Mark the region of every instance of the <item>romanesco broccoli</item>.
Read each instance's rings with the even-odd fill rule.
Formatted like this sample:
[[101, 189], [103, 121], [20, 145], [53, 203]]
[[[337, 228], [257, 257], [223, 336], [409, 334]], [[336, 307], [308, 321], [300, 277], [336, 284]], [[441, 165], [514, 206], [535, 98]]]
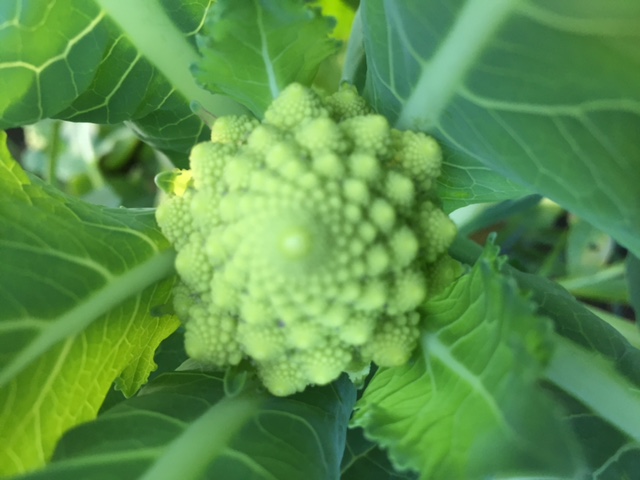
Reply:
[[239, 363], [244, 358], [252, 359], [265, 386], [275, 395], [289, 395], [311, 384], [328, 384], [344, 371], [356, 375], [372, 360], [381, 366], [397, 366], [407, 361], [418, 341], [419, 305], [428, 297], [431, 286], [439, 288], [454, 272], [443, 259], [456, 233], [453, 224], [433, 201], [433, 184], [440, 171], [441, 152], [434, 140], [422, 133], [394, 131], [383, 116], [373, 114], [350, 85], [325, 99], [297, 83], [284, 90], [266, 112], [262, 123], [247, 117], [221, 117], [212, 127], [212, 141], [195, 146], [190, 156], [191, 170], [180, 174], [181, 184], [161, 204], [156, 212], [159, 225], [178, 251], [176, 266], [182, 281], [175, 294], [176, 309], [186, 323], [186, 349], [190, 356], [201, 362], [221, 367]]

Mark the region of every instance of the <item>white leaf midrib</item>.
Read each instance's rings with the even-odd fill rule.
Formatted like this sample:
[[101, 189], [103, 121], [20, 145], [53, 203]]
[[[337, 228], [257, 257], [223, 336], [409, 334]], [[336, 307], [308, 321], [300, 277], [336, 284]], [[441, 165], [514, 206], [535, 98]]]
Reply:
[[[457, 92], [466, 75], [500, 26], [519, 5], [522, 0], [468, 0], [460, 11], [455, 22], [435, 53], [426, 65], [414, 86], [413, 91], [403, 104], [395, 126], [401, 129], [416, 129], [427, 131], [437, 125], [441, 115]], [[388, 9], [393, 10], [394, 4], [387, 0]]]

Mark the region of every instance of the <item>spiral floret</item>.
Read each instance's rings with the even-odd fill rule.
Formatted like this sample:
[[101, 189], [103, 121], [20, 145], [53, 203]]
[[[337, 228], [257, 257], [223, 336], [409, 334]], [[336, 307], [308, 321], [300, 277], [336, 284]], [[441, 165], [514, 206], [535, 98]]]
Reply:
[[427, 188], [439, 172], [440, 152], [426, 135], [416, 132], [409, 138], [392, 129], [384, 117], [373, 114], [351, 86], [325, 99], [301, 85], [292, 84], [270, 105], [261, 124], [243, 118], [219, 119], [213, 127], [215, 141], [195, 146], [191, 158], [193, 181], [182, 198], [190, 199], [191, 209], [169, 196], [158, 210], [158, 223], [178, 251], [178, 271], [183, 279], [178, 300], [186, 322], [186, 346], [188, 354], [201, 362], [224, 368], [245, 358], [252, 359], [265, 386], [276, 395], [290, 395], [312, 384], [327, 384], [356, 365], [358, 371], [372, 360], [381, 366], [395, 366], [405, 363], [418, 341], [419, 306], [428, 296], [430, 265], [442, 257], [452, 239], [453, 224], [435, 204], [420, 199], [433, 197]]

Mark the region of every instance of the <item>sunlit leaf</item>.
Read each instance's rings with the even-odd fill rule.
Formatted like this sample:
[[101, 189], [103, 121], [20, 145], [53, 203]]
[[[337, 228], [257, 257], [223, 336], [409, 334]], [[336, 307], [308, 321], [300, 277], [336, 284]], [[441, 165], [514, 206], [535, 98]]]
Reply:
[[126, 369], [121, 386], [129, 395], [136, 391], [155, 367], [152, 359], [156, 346], [178, 326], [177, 320], [171, 315], [153, 316], [153, 307], [168, 302], [173, 279], [155, 283], [172, 274], [174, 255], [155, 225], [152, 211], [101, 208], [63, 195], [26, 174], [9, 156], [4, 145], [6, 135], [0, 131], [0, 306], [0, 429], [3, 441], [0, 447], [0, 475], [24, 471], [41, 465], [48, 459], [59, 436], [70, 427], [94, 417], [114, 380]]

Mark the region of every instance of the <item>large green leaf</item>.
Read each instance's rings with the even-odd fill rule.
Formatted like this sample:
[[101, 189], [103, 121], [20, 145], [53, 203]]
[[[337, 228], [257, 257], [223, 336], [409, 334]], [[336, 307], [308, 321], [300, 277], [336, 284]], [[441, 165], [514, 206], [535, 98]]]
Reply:
[[428, 302], [425, 307], [425, 324], [422, 339], [422, 354], [407, 366], [379, 370], [356, 407], [355, 424], [364, 428], [367, 435], [389, 449], [391, 457], [400, 468], [411, 468], [420, 472], [422, 478], [431, 480], [460, 478], [475, 479], [513, 475], [555, 475], [563, 478], [573, 476], [578, 470], [580, 461], [576, 442], [556, 408], [538, 385], [551, 351], [551, 332], [548, 320], [534, 314], [532, 305], [517, 289], [513, 280], [500, 273], [495, 249], [490, 247], [469, 273], [458, 280], [450, 291]]
[[219, 0], [210, 11], [205, 26], [200, 48], [203, 58], [197, 65], [196, 76], [210, 91], [226, 94], [251, 109], [255, 115], [262, 116], [266, 108], [282, 89], [294, 82], [310, 85], [321, 62], [338, 49], [338, 42], [328, 37], [334, 25], [330, 19], [321, 17], [319, 11], [309, 8], [300, 0]]
[[487, 3], [483, 0], [406, 0], [363, 0], [361, 9], [368, 69], [367, 94], [374, 107], [401, 128], [414, 128], [430, 132], [455, 154], [472, 158], [532, 190], [549, 197], [612, 236], [635, 253], [640, 255], [640, 195], [636, 194], [640, 179], [640, 144], [637, 140], [640, 123], [640, 5], [636, 0], [563, 0], [501, 0]]
[[63, 438], [50, 465], [46, 469], [23, 478], [34, 479], [85, 479], [95, 478], [119, 480], [135, 479], [172, 480], [222, 479], [229, 480], [263, 479], [268, 480], [323, 480], [339, 478], [339, 466], [345, 443], [346, 427], [355, 399], [355, 389], [345, 376], [328, 386], [307, 389], [304, 393], [285, 398], [272, 397], [253, 388], [250, 384], [234, 397], [224, 397], [223, 376], [191, 372], [178, 372], [162, 375], [147, 385], [137, 396], [117, 405], [93, 422], [74, 429]]
[[0, 446], [0, 475], [24, 471], [43, 464], [49, 457], [59, 436], [73, 425], [93, 418], [113, 381], [121, 375], [120, 386], [126, 394], [134, 393], [154, 368], [153, 354], [157, 345], [178, 326], [173, 316], [152, 316], [150, 310], [168, 301], [173, 279], [157, 282], [172, 274], [174, 253], [155, 225], [152, 210], [104, 209], [67, 197], [27, 175], [9, 155], [5, 145], [6, 135], [0, 131], [0, 306], [0, 430], [3, 440]]
[[181, 157], [198, 141], [207, 137], [206, 126], [190, 109], [190, 102], [196, 101], [209, 111], [217, 115], [238, 111], [237, 105], [223, 97], [210, 94], [197, 85], [190, 72], [190, 66], [198, 59], [195, 38], [211, 0], [147, 0], [140, 2], [120, 0], [18, 0], [0, 4], [0, 129], [32, 123], [43, 118], [54, 117], [68, 120], [98, 123], [114, 123], [128, 121], [143, 139], [177, 158]]

